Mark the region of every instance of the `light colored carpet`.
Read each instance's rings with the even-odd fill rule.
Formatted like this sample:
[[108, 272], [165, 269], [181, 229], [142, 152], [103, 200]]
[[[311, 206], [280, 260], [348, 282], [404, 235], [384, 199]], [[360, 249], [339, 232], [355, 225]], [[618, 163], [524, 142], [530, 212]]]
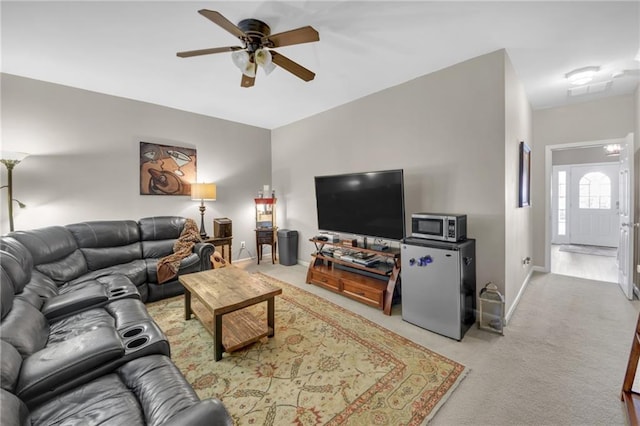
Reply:
[[559, 251], [574, 253], [593, 255], [599, 256], [612, 257], [617, 257], [617, 248], [583, 245], [564, 245], [564, 244], [560, 246]]
[[339, 304], [417, 343], [466, 365], [471, 371], [429, 424], [434, 426], [476, 425], [624, 425], [628, 422], [619, 396], [640, 306], [640, 301], [627, 301], [617, 284], [552, 274], [534, 273], [503, 336], [492, 334], [472, 327], [460, 343], [402, 321], [400, 306], [394, 306], [391, 316], [385, 316], [382, 312], [316, 286], [305, 284], [306, 266], [300, 265], [287, 267], [264, 262], [257, 266], [254, 261], [240, 264], [250, 271], [260, 271], [287, 281]]
[[[307, 425], [400, 425], [419, 425], [431, 418], [451, 394], [467, 372], [464, 366], [414, 343], [326, 300], [279, 280], [257, 273], [256, 277], [282, 288], [284, 293], [276, 298], [275, 336], [224, 356], [220, 362], [214, 362], [212, 338], [196, 318], [185, 322], [183, 296], [147, 304], [147, 309], [169, 338], [172, 351], [172, 358], [201, 398], [216, 396], [222, 400], [237, 424], [268, 425], [294, 424]], [[266, 321], [266, 303], [251, 307], [256, 316]]]

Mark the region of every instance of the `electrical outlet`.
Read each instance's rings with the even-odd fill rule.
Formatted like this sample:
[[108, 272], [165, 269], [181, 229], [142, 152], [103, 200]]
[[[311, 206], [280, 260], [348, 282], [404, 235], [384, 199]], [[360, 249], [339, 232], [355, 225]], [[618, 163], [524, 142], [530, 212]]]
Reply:
[[638, 264], [637, 267], [637, 273], [639, 273], [640, 275], [640, 264]]
[[245, 249], [246, 247], [245, 241], [241, 241], [240, 245], [241, 247], [241, 249]]

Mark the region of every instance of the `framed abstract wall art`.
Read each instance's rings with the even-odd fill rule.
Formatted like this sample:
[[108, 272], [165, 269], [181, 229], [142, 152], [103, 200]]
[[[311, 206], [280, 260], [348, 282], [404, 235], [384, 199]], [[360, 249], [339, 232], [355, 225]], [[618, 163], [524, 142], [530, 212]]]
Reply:
[[140, 142], [140, 195], [191, 195], [191, 182], [196, 182], [196, 172], [197, 156], [195, 148], [190, 148], [157, 144], [146, 142]]

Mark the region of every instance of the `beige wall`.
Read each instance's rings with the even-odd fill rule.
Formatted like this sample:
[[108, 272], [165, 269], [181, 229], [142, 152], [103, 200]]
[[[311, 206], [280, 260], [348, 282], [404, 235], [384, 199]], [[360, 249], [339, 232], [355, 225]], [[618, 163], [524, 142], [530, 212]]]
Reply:
[[533, 258], [534, 265], [549, 268], [545, 263], [545, 218], [547, 206], [545, 194], [545, 150], [548, 145], [553, 145], [621, 138], [634, 131], [637, 112], [633, 95], [624, 95], [561, 107], [533, 111], [533, 138], [535, 142], [535, 151], [532, 156], [532, 207], [534, 232], [533, 247], [534, 251]]
[[403, 168], [405, 180], [406, 216], [408, 221], [412, 213], [422, 211], [464, 213], [468, 214], [468, 235], [477, 239], [477, 288], [492, 280], [503, 290], [505, 278], [505, 51], [497, 51], [419, 78], [272, 131], [272, 152], [273, 184], [284, 200], [281, 206], [280, 217], [287, 228], [299, 230], [299, 260], [308, 262], [313, 246], [307, 240], [317, 233], [314, 176], [340, 173]]
[[532, 268], [532, 263], [524, 263], [524, 259], [533, 257], [533, 236], [532, 207], [519, 207], [519, 150], [520, 142], [524, 141], [532, 150], [532, 157], [537, 154], [537, 148], [532, 137], [532, 111], [522, 83], [518, 79], [509, 58], [505, 54], [505, 160], [504, 164], [505, 182], [504, 192], [505, 200], [505, 289], [504, 293], [508, 319], [516, 305], [516, 301]]
[[[193, 147], [197, 149], [198, 180], [215, 182], [218, 186], [217, 202], [206, 202], [206, 229], [211, 235], [213, 217], [228, 217], [233, 220], [234, 242], [234, 256], [238, 255], [240, 241], [244, 241], [255, 255], [255, 247], [253, 198], [261, 186], [271, 181], [271, 150], [269, 130], [149, 104], [10, 75], [3, 74], [1, 78], [2, 134], [2, 150], [23, 151], [32, 154], [14, 169], [14, 195], [27, 205], [27, 209], [15, 209], [15, 229], [31, 228], [90, 220], [115, 219], [134, 219], [154, 215], [182, 215], [200, 221], [199, 203], [186, 196], [139, 196], [139, 141]], [[3, 233], [8, 231], [6, 211], [3, 207], [1, 229]], [[3, 185], [7, 174], [2, 166]], [[239, 257], [249, 257], [245, 250]]]

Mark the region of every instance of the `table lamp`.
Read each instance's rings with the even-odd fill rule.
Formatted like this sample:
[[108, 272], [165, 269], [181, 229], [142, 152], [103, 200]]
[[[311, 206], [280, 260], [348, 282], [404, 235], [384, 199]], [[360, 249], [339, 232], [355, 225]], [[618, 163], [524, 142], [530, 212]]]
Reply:
[[199, 208], [201, 214], [200, 237], [204, 239], [208, 238], [205, 228], [204, 221], [204, 216], [206, 208], [204, 202], [205, 201], [216, 201], [216, 185], [213, 183], [193, 183], [191, 186], [191, 196], [192, 200], [200, 200], [201, 204]]

